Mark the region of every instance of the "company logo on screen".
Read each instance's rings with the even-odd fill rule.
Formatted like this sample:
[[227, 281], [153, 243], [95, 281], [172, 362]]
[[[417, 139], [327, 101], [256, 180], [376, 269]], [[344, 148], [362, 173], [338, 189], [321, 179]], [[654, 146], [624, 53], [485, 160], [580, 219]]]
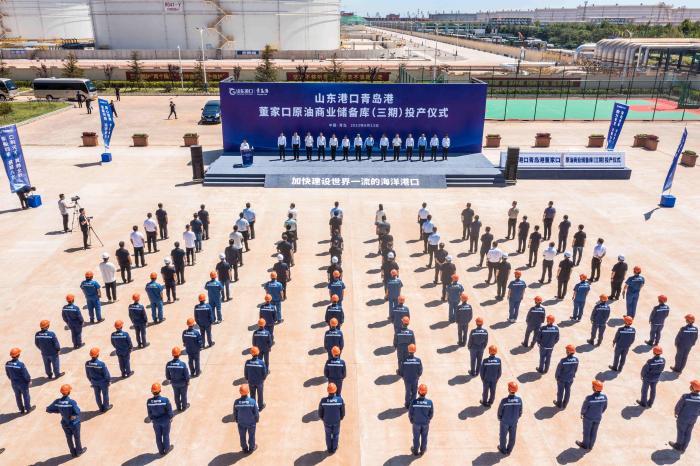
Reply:
[[268, 88], [242, 89], [230, 88], [228, 93], [233, 96], [266, 96], [270, 93]]

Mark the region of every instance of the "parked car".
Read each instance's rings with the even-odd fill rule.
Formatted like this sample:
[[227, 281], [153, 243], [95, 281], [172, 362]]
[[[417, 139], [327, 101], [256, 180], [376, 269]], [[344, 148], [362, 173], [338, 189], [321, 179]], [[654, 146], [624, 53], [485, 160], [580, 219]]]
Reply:
[[221, 107], [220, 100], [209, 100], [202, 109], [200, 124], [211, 123], [221, 123]]

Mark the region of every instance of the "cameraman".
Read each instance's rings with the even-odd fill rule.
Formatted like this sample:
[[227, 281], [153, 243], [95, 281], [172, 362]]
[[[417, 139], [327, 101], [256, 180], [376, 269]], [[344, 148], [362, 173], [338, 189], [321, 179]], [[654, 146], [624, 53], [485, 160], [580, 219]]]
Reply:
[[79, 219], [78, 219], [83, 238], [83, 249], [88, 249], [91, 247], [88, 243], [89, 232], [90, 224], [90, 217], [87, 216], [84, 208], [80, 208], [79, 211]]
[[60, 213], [62, 217], [63, 225], [63, 229], [64, 233], [69, 232], [68, 224], [69, 220], [69, 216], [68, 209], [74, 208], [76, 204], [68, 204], [65, 199], [65, 196], [62, 192], [59, 196], [58, 206]]

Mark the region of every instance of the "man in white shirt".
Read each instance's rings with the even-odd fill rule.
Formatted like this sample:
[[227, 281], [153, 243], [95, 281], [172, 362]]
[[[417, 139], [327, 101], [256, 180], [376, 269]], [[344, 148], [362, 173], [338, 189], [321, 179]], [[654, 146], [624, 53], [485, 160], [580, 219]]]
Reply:
[[295, 160], [299, 160], [299, 152], [301, 140], [300, 137], [296, 131], [295, 131], [292, 136], [291, 140], [293, 152], [293, 159]]
[[251, 207], [251, 203], [247, 202], [245, 207], [243, 211], [244, 218], [248, 221], [250, 233], [250, 240], [255, 239], [255, 232], [254, 225], [256, 220], [256, 216], [255, 212]]
[[240, 151], [242, 152], [250, 150], [250, 147], [246, 139], [243, 139], [243, 141], [240, 146]]
[[325, 160], [325, 155], [326, 139], [322, 132], [320, 132], [318, 137], [317, 138], [317, 160]]
[[238, 219], [236, 221], [234, 225], [238, 227], [238, 231], [242, 234], [245, 245], [246, 252], [249, 251], [248, 238], [249, 240], [249, 223], [245, 218], [243, 212], [241, 212]]
[[340, 202], [336, 201], [334, 203], [334, 207], [330, 209], [330, 217], [333, 217], [337, 215], [340, 219], [343, 219], [343, 212], [342, 208], [339, 207], [339, 203]]
[[285, 160], [286, 154], [286, 137], [283, 132], [281, 132], [277, 140], [279, 158], [282, 160]]
[[310, 132], [307, 132], [307, 134], [305, 138], [306, 160], [310, 161], [312, 156], [313, 146], [313, 138]]
[[393, 149], [393, 159], [394, 161], [398, 161], [399, 156], [402, 143], [402, 141], [398, 133], [397, 133], [392, 141]]
[[[423, 202], [421, 207], [418, 212], [417, 217], [417, 221], [419, 224], [419, 240], [424, 240], [424, 235], [423, 226], [426, 221], [431, 214], [427, 208], [427, 203]], [[430, 231], [432, 231], [432, 224], [430, 227]], [[424, 253], [428, 251], [424, 250]]]
[[446, 135], [442, 138], [441, 144], [442, 148], [442, 156], [443, 156], [442, 160], [446, 160], [447, 159], [450, 145], [450, 139], [448, 134], [444, 134]]
[[414, 140], [411, 133], [409, 133], [407, 138], [405, 142], [406, 148], [406, 153], [407, 161], [411, 161], [412, 157], [412, 153], [414, 146]]
[[427, 144], [427, 139], [424, 133], [422, 133], [418, 140], [419, 161], [423, 161], [424, 160]]
[[382, 160], [386, 160], [387, 153], [389, 144], [389, 140], [385, 133], [383, 133], [380, 139], [380, 148], [381, 158]]
[[63, 228], [64, 233], [70, 232], [69, 231], [68, 225], [69, 219], [68, 209], [74, 207], [74, 204], [66, 204], [65, 196], [62, 192], [59, 196], [58, 206], [61, 216], [62, 216]]
[[434, 255], [438, 248], [440, 241], [440, 236], [437, 232], [437, 227], [433, 226], [430, 234], [427, 238], [429, 259], [428, 268], [431, 268]]
[[295, 205], [295, 203], [290, 203], [290, 207], [288, 211], [288, 214], [292, 214], [292, 218], [296, 221], [297, 221], [298, 211]]
[[187, 223], [185, 232], [183, 234], [183, 241], [185, 246], [187, 262], [187, 265], [194, 265], [196, 262], [195, 250], [196, 244], [196, 237], [195, 233], [191, 231], [191, 226]]
[[383, 204], [379, 204], [378, 209], [375, 214], [375, 225], [376, 225], [383, 220], [381, 219], [386, 216], [383, 206]]
[[372, 160], [371, 159], [374, 143], [374, 139], [372, 135], [370, 134], [365, 140], [365, 147], [368, 159], [368, 160]]
[[494, 282], [495, 284], [497, 272], [503, 253], [498, 247], [498, 243], [494, 241], [491, 248], [488, 251], [486, 255], [488, 271], [488, 276], [485, 282], [489, 284], [493, 274]]
[[102, 276], [104, 285], [109, 302], [117, 301], [117, 296], [116, 289], [117, 291], [116, 276], [116, 268], [114, 264], [109, 261], [109, 254], [105, 252], [102, 255], [102, 262], [98, 265]]
[[359, 161], [362, 160], [362, 149], [363, 141], [359, 133], [355, 136], [354, 142], [355, 156], [355, 160]]
[[146, 266], [144, 252], [145, 238], [142, 233], [138, 231], [138, 226], [134, 225], [132, 228], [132, 232], [130, 235], [130, 240], [132, 245], [134, 249], [134, 254], [135, 268], [142, 266]]
[[342, 144], [343, 158], [345, 161], [349, 160], [349, 155], [350, 141], [347, 135], [345, 135], [342, 140]]
[[546, 283], [550, 283], [552, 279], [552, 273], [554, 260], [557, 254], [557, 251], [554, 242], [550, 242], [548, 247], [543, 251], [543, 266], [541, 279], [539, 281], [540, 283], [544, 283], [545, 274], [548, 274], [548, 279]]
[[147, 245], [148, 249], [148, 253], [154, 252], [158, 252], [157, 243], [157, 232], [158, 226], [156, 221], [152, 217], [152, 213], [149, 212], [143, 224], [146, 235]]
[[229, 239], [233, 241], [233, 246], [236, 251], [237, 260], [239, 266], [243, 266], [243, 235], [238, 230], [238, 225], [234, 225], [233, 232], [229, 235]]
[[594, 282], [599, 280], [602, 260], [606, 255], [607, 249], [602, 238], [598, 238], [597, 243], [593, 250], [593, 255], [591, 263], [591, 274], [589, 280], [590, 282]]
[[439, 145], [439, 140], [437, 136], [437, 134], [434, 134], [430, 141], [431, 155], [431, 159], [432, 161], [436, 161], [437, 154], [437, 150]]
[[334, 161], [336, 160], [336, 156], [338, 145], [338, 140], [334, 132], [332, 134], [329, 140], [329, 144], [331, 153], [331, 160]]
[[512, 207], [508, 210], [507, 215], [508, 219], [507, 224], [507, 231], [508, 231], [506, 239], [515, 239], [516, 233], [516, 229], [517, 221], [519, 213], [519, 209], [517, 207], [517, 201], [512, 201]]

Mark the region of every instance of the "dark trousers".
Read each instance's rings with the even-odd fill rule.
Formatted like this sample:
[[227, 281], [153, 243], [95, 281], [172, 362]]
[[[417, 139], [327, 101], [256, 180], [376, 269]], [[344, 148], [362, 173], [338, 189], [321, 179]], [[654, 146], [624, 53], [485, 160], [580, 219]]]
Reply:
[[311, 146], [306, 146], [306, 159], [310, 161], [313, 153], [313, 147]]
[[355, 159], [357, 160], [361, 160], [361, 155], [362, 147], [360, 146], [355, 146]]
[[135, 267], [143, 266], [147, 265], [145, 263], [144, 247], [134, 247], [134, 255]]
[[46, 355], [42, 354], [42, 358], [45, 370], [46, 375], [50, 378], [54, 375], [58, 375], [60, 372], [60, 365], [59, 358], [58, 354], [54, 355]]
[[206, 346], [208, 341], [208, 346], [211, 346], [213, 344], [212, 335], [212, 329], [211, 325], [203, 326], [205, 325], [199, 325], [203, 340], [203, 342]]
[[170, 430], [171, 424], [168, 422], [164, 424], [158, 424], [154, 423], [153, 426], [156, 438], [156, 442], [159, 453], [163, 454], [167, 452], [170, 448]]
[[184, 274], [185, 266], [184, 262], [182, 263], [178, 263], [174, 264], [175, 266], [176, 276], [177, 280], [177, 284], [181, 284], [185, 282], [185, 278]]
[[532, 342], [530, 344], [531, 348], [535, 343], [537, 339], [539, 332], [539, 326], [535, 326], [527, 325], [523, 343], [524, 346], [528, 346], [528, 343], [530, 334], [534, 335], [533, 336]]
[[412, 159], [412, 155], [413, 147], [410, 146], [406, 148], [406, 156], [407, 160], [411, 160]]
[[331, 160], [335, 161], [336, 160], [337, 146], [330, 146]]
[[109, 385], [93, 385], [93, 387], [96, 403], [100, 411], [105, 411], [109, 404]]
[[510, 300], [509, 298], [509, 319], [513, 320], [517, 320], [519, 311], [520, 304], [522, 300], [516, 300], [511, 298]]
[[483, 249], [479, 251], [480, 256], [479, 267], [483, 267], [483, 262], [488, 250], [483, 250]]
[[487, 282], [491, 283], [492, 274], [495, 282], [496, 278], [498, 262], [490, 262], [487, 258], [487, 263], [488, 273]]
[[686, 364], [691, 348], [677, 347], [677, 351], [675, 357], [674, 368], [680, 372], [683, 370]]
[[255, 230], [254, 226], [255, 222], [254, 220], [250, 222], [249, 221], [250, 236], [250, 240], [255, 239]]
[[394, 146], [393, 149], [393, 160], [397, 162], [400, 154], [400, 147], [396, 146]]
[[116, 281], [112, 282], [106, 283], [104, 285], [106, 292], [106, 293], [108, 300], [112, 301], [116, 301], [117, 299], [117, 285]]
[[558, 238], [558, 242], [557, 249], [558, 252], [563, 252], [566, 250], [567, 242], [567, 236], [561, 236], [561, 234]]
[[121, 355], [117, 354], [120, 371], [122, 376], [126, 376], [130, 374], [131, 370], [130, 365], [130, 355], [128, 352], [127, 354]]
[[81, 229], [82, 236], [84, 248], [87, 248], [89, 245], [89, 230], [87, 229]]
[[518, 239], [518, 243], [517, 252], [522, 253], [524, 253], [526, 249], [527, 239], [527, 237], [520, 237], [519, 235]]
[[513, 239], [515, 238], [516, 232], [516, 226], [517, 218], [508, 218], [507, 227], [507, 239], [511, 239], [511, 234]]
[[69, 326], [69, 329], [71, 333], [71, 337], [74, 348], [79, 348], [82, 344], [82, 325], [78, 326]]
[[293, 156], [294, 160], [298, 160], [299, 156], [299, 144], [294, 144], [293, 146], [292, 144]]
[[469, 239], [469, 228], [471, 223], [463, 222], [462, 223], [462, 239], [464, 240]]
[[278, 154], [280, 159], [284, 159], [286, 154], [285, 147], [284, 145], [278, 145]]
[[591, 261], [591, 272], [589, 280], [593, 282], [599, 280], [600, 276], [601, 262], [602, 262], [600, 258], [593, 257]]
[[67, 442], [70, 452], [74, 456], [81, 452], [82, 448], [80, 433], [80, 423], [69, 425], [67, 425], [62, 422], [61, 421], [61, 425], [65, 434]]
[[443, 147], [442, 150], [442, 154], [443, 160], [446, 160], [448, 156], [449, 148], [447, 147]]
[[132, 278], [131, 277], [131, 266], [132, 265], [129, 264], [121, 266], [120, 267], [121, 278], [124, 284], [125, 283], [131, 282]]
[[229, 280], [225, 279], [220, 281], [223, 287], [223, 288], [221, 292], [221, 296], [222, 300], [230, 300], [230, 286], [231, 282]]
[[542, 265], [542, 275], [540, 281], [544, 281], [545, 279], [545, 275], [547, 275], [548, 276], [547, 283], [551, 282], [552, 278], [553, 260], [543, 260]]
[[428, 248], [429, 260], [428, 267], [431, 267], [434, 255], [438, 248], [438, 246], [436, 245], [430, 245], [429, 243]]
[[469, 251], [470, 253], [475, 252], [477, 251], [478, 245], [478, 237], [475, 236], [477, 235], [473, 235], [469, 237]]
[[238, 429], [241, 448], [244, 452], [254, 449], [256, 444], [255, 439], [256, 425], [248, 426], [238, 424]]
[[504, 452], [510, 453], [515, 445], [517, 428], [517, 424], [507, 424], [501, 421], [500, 425], [499, 438], [499, 446]]
[[186, 248], [186, 253], [187, 265], [193, 265], [196, 259], [196, 257], [195, 248]]
[[387, 146], [381, 146], [380, 149], [381, 159], [384, 160], [386, 159], [388, 148]]
[[597, 334], [598, 339], [596, 344], [599, 345], [601, 344], [605, 330], [606, 325], [604, 324], [597, 324], [593, 323], [592, 325], [591, 332], [591, 336], [590, 340], [595, 342], [596, 334]]
[[29, 388], [29, 384], [23, 385], [18, 385], [12, 384], [12, 388], [14, 392], [17, 406], [20, 412], [29, 411], [31, 406]]
[[625, 363], [626, 359], [629, 349], [629, 347], [625, 348], [616, 346], [614, 351], [614, 355], [613, 368], [618, 371], [621, 371]]
[[580, 321], [582, 317], [584, 309], [585, 303], [585, 301], [575, 301], [577, 300], [573, 301], [573, 309], [572, 316], [574, 320]]
[[264, 384], [249, 384], [251, 398], [257, 401], [260, 409], [264, 406]]
[[[249, 231], [245, 230], [247, 231], [242, 231], [241, 233], [243, 237], [243, 244], [244, 242], [246, 252], [250, 250], [249, 247], [248, 241], [250, 237], [250, 235]], [[242, 250], [241, 252], [241, 263], [242, 261]]]
[[573, 250], [572, 260], [575, 265], [579, 265], [582, 257], [583, 246], [575, 246], [574, 245]]
[[495, 380], [487, 381], [485, 380], [481, 382], [483, 387], [482, 392], [482, 399], [483, 403], [489, 405], [493, 404], [495, 397], [495, 392], [497, 381]]
[[532, 267], [536, 266], [538, 258], [538, 251], [539, 247], [531, 247], [529, 251], [528, 265], [532, 266]]
[[568, 404], [570, 398], [570, 394], [572, 382], [570, 381], [561, 381], [557, 380], [557, 400], [556, 398], [557, 403], [561, 408], [565, 408]]
[[62, 219], [64, 233], [69, 231], [68, 222], [69, 224], [69, 214], [62, 214]]
[[566, 295], [568, 286], [569, 278], [565, 279], [558, 279], [558, 283], [557, 290], [558, 290], [557, 295], [559, 299], [563, 299]]
[[428, 438], [429, 428], [429, 424], [412, 424], [413, 438], [413, 450], [420, 452], [425, 452], [427, 449]]
[[418, 384], [418, 380], [408, 380], [404, 379], [405, 391], [405, 406], [408, 407], [413, 401], [416, 397]]
[[134, 325], [135, 336], [136, 338], [138, 348], [139, 347], [143, 347], [147, 344], [146, 333], [146, 324], [142, 324], [144, 325]]
[[507, 281], [502, 280], [498, 278], [496, 282], [497, 286], [497, 296], [502, 299], [505, 295], [507, 287]]
[[676, 421], [677, 429], [677, 438], [676, 442], [683, 452], [685, 451], [690, 441], [692, 432], [695, 422], [688, 423], [678, 420]]
[[619, 300], [621, 292], [622, 286], [623, 281], [611, 281], [611, 289], [610, 296], [608, 296], [612, 299]]
[[161, 240], [169, 238], [168, 237], [168, 232], [167, 223], [162, 223], [158, 222], [158, 226], [160, 238]]
[[325, 146], [318, 146], [317, 149], [317, 158], [318, 160], [325, 159]]
[[155, 231], [151, 232], [147, 231], [146, 234], [148, 253], [154, 252], [158, 252], [157, 246], [156, 241], [157, 243], [157, 232]]
[[187, 394], [188, 388], [187, 384], [182, 386], [173, 386], [174, 398], [175, 403], [177, 410], [181, 411], [187, 408]]
[[437, 152], [437, 146], [431, 146], [431, 158], [432, 160], [436, 160]]
[[198, 350], [196, 353], [188, 352], [188, 364], [191, 375], [197, 375], [201, 373], [200, 360], [200, 353]]
[[544, 373], [548, 372], [550, 365], [553, 348], [545, 348], [540, 345], [539, 352], [539, 364], [538, 368]]
[[651, 342], [652, 346], [654, 346], [658, 345], [661, 337], [661, 333], [664, 326], [664, 325], [651, 324], [650, 327], [650, 334], [649, 341]]
[[484, 349], [470, 349], [470, 372], [474, 375], [479, 373], [482, 362]]
[[425, 156], [426, 148], [425, 146], [419, 146], [418, 148], [419, 156], [419, 160], [423, 160]]
[[368, 159], [371, 159], [373, 148], [373, 146], [367, 146], [366, 148], [366, 152]]
[[546, 217], [543, 221], [544, 228], [543, 229], [543, 238], [544, 240], [548, 240], [551, 238], [553, 219], [546, 219]]
[[342, 150], [343, 158], [344, 160], [348, 160], [349, 156], [349, 147], [343, 147]]
[[468, 328], [468, 324], [457, 324], [458, 342], [458, 344], [462, 346], [466, 345], [467, 340]]
[[326, 446], [328, 451], [336, 451], [338, 447], [340, 426], [339, 424], [334, 424], [330, 425], [328, 424], [324, 424], [325, 436]]
[[176, 294], [176, 282], [166, 282], [165, 285], [165, 289], [168, 302], [173, 301], [177, 299]]
[[584, 418], [583, 421], [583, 445], [588, 449], [592, 449], [595, 443], [597, 435], [598, 428], [600, 423], [599, 421], [594, 421]]

